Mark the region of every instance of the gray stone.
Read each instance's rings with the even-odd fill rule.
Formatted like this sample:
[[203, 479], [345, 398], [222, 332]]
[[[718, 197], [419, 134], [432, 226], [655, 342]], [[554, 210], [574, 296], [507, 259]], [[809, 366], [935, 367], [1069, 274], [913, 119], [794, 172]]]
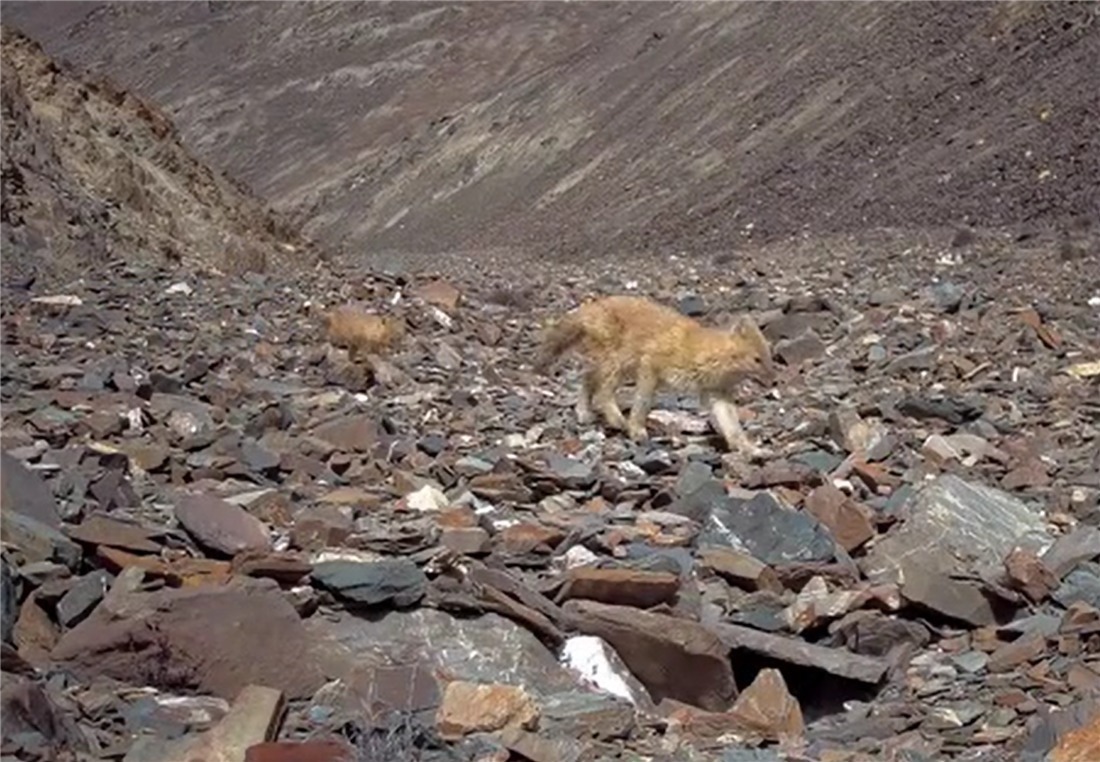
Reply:
[[931, 711], [929, 717], [933, 722], [934, 726], [945, 729], [964, 727], [972, 723], [984, 715], [989, 709], [988, 705], [976, 701], [970, 700], [968, 701], [940, 702]]
[[437, 609], [420, 608], [407, 611], [390, 611], [370, 622], [344, 612], [333, 620], [316, 617], [304, 621], [312, 640], [328, 653], [334, 664], [359, 664], [372, 660], [385, 664], [422, 663], [455, 680], [524, 686], [532, 694], [545, 695], [578, 689], [579, 681], [558, 663], [554, 655], [529, 631], [506, 618], [492, 613], [473, 618], [458, 618]]
[[886, 660], [852, 653], [844, 649], [829, 648], [799, 640], [757, 631], [746, 627], [728, 624], [718, 624], [710, 627], [728, 648], [735, 650], [743, 650], [792, 664], [819, 669], [830, 674], [866, 683], [877, 684], [888, 669]]
[[100, 569], [89, 573], [80, 578], [68, 591], [57, 604], [57, 616], [60, 623], [67, 628], [73, 627], [86, 618], [104, 597], [113, 582], [113, 576], [105, 570]]
[[782, 759], [777, 750], [770, 748], [732, 748], [723, 750], [718, 762], [781, 762]]
[[785, 612], [787, 608], [779, 603], [760, 601], [742, 607], [731, 614], [729, 618], [732, 623], [747, 625], [753, 629], [769, 633], [781, 632], [788, 629], [788, 623]]
[[2, 628], [0, 628], [0, 641], [10, 644], [12, 631], [19, 612], [20, 603], [18, 599], [18, 592], [15, 579], [6, 558], [2, 558], [0, 562], [0, 607], [2, 607]]
[[697, 461], [689, 461], [683, 468], [677, 478], [675, 485], [675, 491], [678, 496], [683, 497], [694, 493], [705, 486], [716, 485], [721, 491], [721, 495], [725, 494], [721, 482], [713, 477], [713, 469], [708, 464]]
[[329, 561], [316, 564], [313, 569], [312, 578], [317, 585], [344, 601], [369, 606], [390, 603], [398, 607], [411, 606], [420, 600], [426, 592], [427, 579], [423, 572], [412, 562], [406, 559], [390, 559], [374, 562], [342, 561]]
[[940, 351], [937, 345], [932, 345], [916, 349], [896, 357], [886, 365], [886, 373], [897, 374], [915, 370], [930, 370], [936, 365]]
[[1034, 634], [1040, 634], [1046, 637], [1053, 637], [1059, 630], [1061, 623], [1061, 617], [1048, 614], [1040, 613], [1019, 618], [998, 628], [998, 632], [1002, 634], [1014, 634], [1018, 636], [1024, 636]]
[[[711, 476], [709, 479], [698, 484], [689, 492], [681, 492], [679, 497], [668, 508], [669, 512], [687, 517], [698, 523], [703, 523], [713, 511], [728, 504], [729, 497], [723, 484]], [[692, 476], [690, 479], [682, 479], [686, 488], [697, 478]]]
[[930, 290], [932, 300], [936, 307], [943, 312], [948, 313], [952, 313], [958, 310], [965, 295], [965, 290], [960, 286], [949, 281], [943, 281], [932, 286]]
[[593, 484], [596, 478], [596, 470], [593, 465], [555, 453], [547, 455], [546, 464], [546, 469], [550, 477], [567, 489], [585, 489]]
[[1042, 518], [1019, 500], [999, 490], [966, 482], [953, 474], [944, 474], [917, 491], [900, 512], [906, 517], [901, 526], [877, 543], [860, 564], [865, 575], [875, 583], [900, 582], [899, 566], [904, 562], [911, 562], [946, 575], [953, 571], [972, 572], [981, 566], [999, 566], [1010, 550], [1017, 545], [1039, 550], [1051, 543]]
[[185, 530], [206, 548], [230, 556], [246, 550], [265, 551], [270, 550], [271, 544], [267, 529], [261, 521], [240, 507], [213, 495], [196, 494], [183, 496], [178, 502], [175, 511], [176, 517]]
[[541, 714], [539, 728], [551, 734], [559, 734], [575, 738], [593, 737], [600, 739], [622, 738], [629, 735], [635, 724], [635, 708], [629, 701], [606, 693], [571, 691], [547, 696], [540, 701]]
[[796, 338], [782, 340], [776, 343], [774, 350], [774, 355], [788, 366], [796, 366], [818, 358], [826, 352], [826, 346], [817, 333], [810, 329]]
[[986, 626], [996, 623], [995, 611], [990, 601], [976, 584], [951, 578], [915, 560], [905, 560], [901, 568], [901, 595], [913, 604], [946, 617], [975, 626]]
[[677, 305], [678, 312], [689, 317], [700, 317], [706, 314], [707, 310], [704, 299], [700, 296], [692, 294], [685, 296], [678, 300]]
[[21, 462], [6, 452], [1, 452], [0, 457], [0, 511], [13, 511], [36, 520], [49, 527], [55, 529], [60, 528], [60, 514], [57, 502], [49, 487], [39, 474], [28, 468]]
[[1059, 588], [1052, 593], [1052, 598], [1065, 608], [1078, 601], [1086, 603], [1095, 608], [1100, 609], [1100, 566], [1093, 564], [1085, 564], [1066, 575]]
[[1100, 557], [1100, 529], [1086, 525], [1080, 525], [1072, 532], [1057, 539], [1054, 543], [1041, 557], [1042, 563], [1060, 579], [1064, 577], [1083, 562], [1090, 561]]
[[76, 569], [83, 555], [80, 546], [54, 528], [37, 520], [14, 511], [0, 510], [0, 525], [5, 544], [13, 548], [24, 562], [36, 562], [47, 561], [60, 563], [71, 569]]
[[973, 674], [984, 671], [989, 661], [989, 655], [981, 651], [967, 651], [962, 653], [951, 656], [952, 663], [965, 672]]
[[461, 353], [447, 343], [440, 343], [435, 354], [435, 362], [441, 367], [447, 370], [456, 370], [461, 367], [463, 360]]
[[241, 459], [246, 466], [253, 471], [262, 472], [278, 467], [280, 461], [280, 455], [268, 449], [255, 440], [247, 439], [242, 442], [240, 450]]
[[833, 472], [844, 460], [843, 456], [822, 450], [810, 450], [812, 451], [801, 452], [790, 457], [790, 461], [807, 466], [817, 472], [825, 474]]
[[896, 410], [902, 414], [920, 420], [932, 418], [942, 420], [955, 425], [959, 425], [966, 421], [976, 418], [982, 413], [982, 407], [967, 400], [939, 397], [934, 398], [912, 395], [903, 398], [896, 404]]
[[904, 300], [905, 296], [904, 290], [899, 287], [893, 286], [887, 286], [874, 289], [868, 296], [868, 304], [871, 306], [883, 306], [892, 304]]
[[623, 548], [625, 565], [635, 569], [646, 571], [662, 571], [676, 574], [681, 577], [689, 575], [694, 567], [694, 559], [690, 552], [682, 548], [661, 548], [641, 543], [631, 543]]
[[770, 492], [761, 492], [746, 502], [731, 497], [714, 506], [705, 519], [703, 530], [698, 540], [698, 546], [730, 547], [746, 551], [769, 566], [802, 562], [829, 561], [835, 557], [836, 544], [826, 528], [809, 515], [793, 510]]

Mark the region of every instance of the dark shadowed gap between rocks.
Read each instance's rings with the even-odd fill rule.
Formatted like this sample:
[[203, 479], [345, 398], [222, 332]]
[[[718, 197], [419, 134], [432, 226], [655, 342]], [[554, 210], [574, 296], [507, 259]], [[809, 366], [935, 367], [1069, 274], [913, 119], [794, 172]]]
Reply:
[[805, 723], [810, 723], [822, 718], [846, 712], [845, 702], [851, 701], [870, 702], [877, 696], [881, 686], [874, 686], [839, 676], [828, 674], [818, 669], [793, 664], [764, 656], [745, 649], [733, 649], [730, 656], [736, 683], [741, 690], [750, 685], [762, 669], [776, 669], [781, 673], [789, 691], [799, 702]]

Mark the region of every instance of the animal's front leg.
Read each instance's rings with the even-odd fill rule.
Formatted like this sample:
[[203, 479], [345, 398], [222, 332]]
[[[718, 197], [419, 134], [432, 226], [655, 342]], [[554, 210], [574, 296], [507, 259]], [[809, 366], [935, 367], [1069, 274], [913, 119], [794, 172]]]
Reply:
[[636, 442], [641, 442], [647, 439], [646, 421], [653, 404], [658, 382], [656, 373], [649, 366], [641, 365], [638, 370], [636, 381], [636, 390], [627, 427], [628, 435]]
[[711, 400], [710, 406], [716, 426], [726, 443], [727, 447], [730, 451], [738, 451], [752, 458], [758, 458], [765, 454], [764, 450], [752, 444], [749, 440], [742, 427], [737, 409], [733, 403], [725, 399], [717, 398]]

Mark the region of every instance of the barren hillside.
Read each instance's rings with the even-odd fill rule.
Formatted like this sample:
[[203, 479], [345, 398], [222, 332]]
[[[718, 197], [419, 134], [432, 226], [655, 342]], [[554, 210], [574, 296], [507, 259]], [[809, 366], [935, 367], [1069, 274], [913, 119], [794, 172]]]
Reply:
[[297, 209], [313, 232], [374, 249], [437, 251], [504, 246], [543, 253], [600, 250], [726, 252], [739, 241], [801, 233], [850, 233], [875, 228], [1072, 226], [1097, 207], [1098, 143], [1091, 139], [1100, 117], [1100, 94], [1092, 76], [1100, 56], [1098, 7], [1090, 3], [244, 3], [172, 3], [6, 5], [7, 16], [41, 37], [49, 50], [112, 75], [169, 108], [187, 143], [284, 209]]
[[28, 284], [36, 279], [69, 278], [118, 260], [205, 264], [230, 272], [261, 271], [273, 262], [308, 261], [314, 255], [298, 233], [242, 188], [194, 158], [180, 142], [172, 121], [153, 105], [104, 81], [89, 83], [50, 60], [35, 42], [6, 26], [3, 30], [3, 235], [5, 284]]

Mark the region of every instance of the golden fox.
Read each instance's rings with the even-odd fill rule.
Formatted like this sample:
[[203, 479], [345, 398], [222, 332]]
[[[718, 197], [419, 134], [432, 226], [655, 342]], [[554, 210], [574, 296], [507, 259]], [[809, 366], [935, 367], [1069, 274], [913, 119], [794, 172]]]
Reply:
[[403, 322], [396, 318], [371, 314], [350, 306], [343, 306], [324, 313], [323, 318], [327, 341], [334, 346], [348, 348], [349, 358], [355, 362], [360, 354], [377, 354], [390, 349], [405, 335], [405, 328]]
[[[587, 364], [576, 408], [577, 420], [584, 426], [594, 421], [593, 408], [601, 414], [609, 427], [625, 431], [635, 442], [648, 438], [645, 423], [657, 391], [662, 387], [697, 393], [713, 415], [715, 425], [731, 451], [738, 450], [754, 456], [764, 452], [751, 444], [743, 430], [733, 398], [737, 386], [744, 378], [753, 378], [764, 384], [774, 384], [776, 376], [770, 344], [753, 321], [746, 316], [738, 319], [729, 331], [708, 327], [666, 306], [643, 297], [611, 296], [586, 302], [553, 324], [546, 332], [534, 368], [545, 374], [556, 360], [570, 350], [577, 350]], [[625, 418], [616, 401], [616, 388], [631, 375], [637, 388], [629, 419]]]

